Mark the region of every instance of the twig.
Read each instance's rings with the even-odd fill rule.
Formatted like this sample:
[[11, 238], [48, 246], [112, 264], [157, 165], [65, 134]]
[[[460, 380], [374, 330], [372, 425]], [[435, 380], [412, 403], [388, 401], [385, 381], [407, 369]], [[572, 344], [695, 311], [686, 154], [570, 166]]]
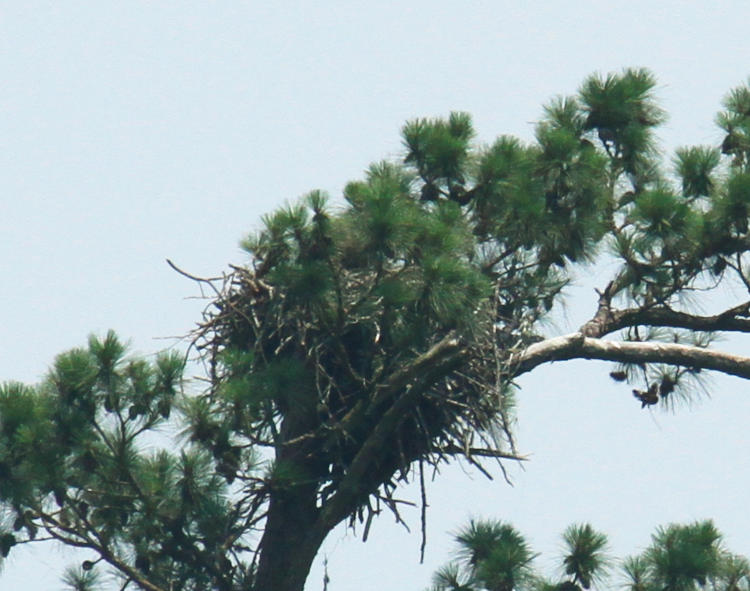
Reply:
[[216, 281], [220, 281], [224, 277], [203, 278], [196, 276], [185, 271], [181, 269], [174, 263], [169, 259], [167, 257], [166, 261], [169, 266], [174, 270], [180, 274], [194, 281], [203, 283], [207, 283], [211, 284]]

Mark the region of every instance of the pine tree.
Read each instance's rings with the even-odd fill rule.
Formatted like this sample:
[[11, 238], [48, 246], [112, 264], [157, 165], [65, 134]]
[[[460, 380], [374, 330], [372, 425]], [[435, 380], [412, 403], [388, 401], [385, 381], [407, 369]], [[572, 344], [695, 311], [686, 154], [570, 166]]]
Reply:
[[[746, 591], [750, 583], [750, 565], [745, 557], [731, 553], [724, 547], [721, 534], [710, 520], [659, 527], [653, 535], [651, 543], [640, 555], [628, 557], [617, 564], [609, 554], [607, 537], [587, 524], [575, 524], [568, 527], [562, 536], [565, 546], [561, 562], [563, 578], [547, 578], [534, 570], [533, 561], [536, 557], [522, 536], [509, 524], [493, 520], [472, 521], [455, 536], [458, 547], [455, 560], [435, 571], [430, 591], [578, 591], [591, 588], [597, 589], [612, 588], [612, 571], [625, 584], [616, 585], [632, 591], [685, 591], [722, 590]], [[513, 556], [511, 560], [499, 558]]]
[[[717, 122], [727, 135], [721, 147], [684, 147], [665, 165], [654, 143], [654, 130], [666, 118], [653, 97], [655, 78], [646, 70], [629, 69], [617, 74], [589, 76], [576, 96], [556, 98], [545, 109], [531, 144], [504, 135], [488, 146], [477, 146], [468, 114], [411, 121], [403, 127], [404, 160], [372, 164], [362, 180], [348, 183], [338, 204], [317, 190], [263, 218], [263, 228], [242, 243], [252, 260], [211, 284], [217, 291], [192, 341], [207, 369], [207, 389], [182, 395], [182, 357], [164, 354], [152, 362], [131, 358], [113, 333], [58, 357], [44, 383], [35, 388], [8, 382], [0, 393], [0, 498], [8, 517], [0, 526], [0, 555], [20, 544], [49, 538], [91, 551], [82, 574], [69, 573], [72, 587], [93, 587], [99, 567], [109, 565], [125, 582], [145, 590], [190, 589], [300, 591], [316, 553], [328, 533], [339, 523], [362, 524], [365, 538], [372, 519], [386, 508], [398, 514], [398, 484], [421, 476], [425, 468], [462, 456], [483, 470], [482, 461], [519, 460], [513, 437], [514, 379], [544, 363], [578, 358], [614, 361], [613, 379], [630, 382], [636, 404], [672, 406], [704, 369], [750, 378], [750, 360], [710, 348], [716, 334], [750, 331], [750, 301], [711, 315], [696, 314], [690, 303], [734, 284], [750, 291], [745, 255], [750, 245], [750, 91], [745, 85], [729, 93]], [[597, 309], [579, 330], [563, 337], [545, 338], [543, 322], [580, 264], [615, 258], [620, 266], [601, 287]], [[571, 561], [570, 584], [585, 587], [592, 581], [591, 565]], [[170, 429], [180, 432], [171, 451], [154, 451], [154, 432]], [[586, 531], [572, 532], [571, 543], [586, 542]]]

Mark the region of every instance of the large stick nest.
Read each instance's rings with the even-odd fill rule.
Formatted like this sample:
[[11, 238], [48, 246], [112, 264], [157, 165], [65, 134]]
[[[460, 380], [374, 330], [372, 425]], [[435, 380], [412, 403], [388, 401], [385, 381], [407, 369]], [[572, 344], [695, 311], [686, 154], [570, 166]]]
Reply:
[[[253, 270], [236, 266], [223, 282], [200, 327], [197, 343], [209, 365], [212, 379], [211, 394], [234, 428], [234, 437], [274, 448], [277, 460], [293, 461], [318, 482], [320, 503], [333, 494], [351, 462], [393, 403], [409, 389], [417, 386], [414, 380], [385, 400], [378, 394], [391, 375], [457, 330], [431, 325], [431, 333], [421, 338], [421, 348], [402, 348], [391, 336], [402, 317], [396, 314], [391, 317], [375, 302], [362, 302], [372, 277], [354, 273], [346, 275], [338, 292], [340, 300], [328, 310], [291, 299]], [[481, 469], [481, 457], [515, 457], [511, 428], [512, 397], [507, 379], [513, 333], [500, 329], [489, 310], [478, 310], [470, 335], [464, 332], [460, 361], [449, 370], [435, 372], [401, 418], [387, 448], [381, 450], [364, 484], [363, 504], [370, 494], [389, 500], [398, 480], [408, 480], [415, 461], [436, 465], [452, 456], [462, 455]], [[246, 387], [267, 388], [263, 396], [226, 387], [245, 378]], [[243, 355], [245, 376], [238, 376], [236, 364], [226, 362], [238, 353]], [[295, 384], [278, 376], [278, 368], [301, 380]], [[277, 382], [264, 385], [264, 376]], [[293, 391], [279, 391], [279, 383]]]

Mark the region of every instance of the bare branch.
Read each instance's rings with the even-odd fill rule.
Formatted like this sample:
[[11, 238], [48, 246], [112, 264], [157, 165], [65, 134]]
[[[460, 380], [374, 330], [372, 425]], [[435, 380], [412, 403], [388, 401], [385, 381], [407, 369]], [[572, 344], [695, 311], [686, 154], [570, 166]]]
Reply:
[[473, 456], [512, 460], [521, 462], [528, 461], [528, 457], [488, 448], [478, 448], [472, 447], [465, 449], [455, 445], [449, 445], [440, 448], [441, 453], [444, 453], [450, 455], [456, 455]]
[[636, 308], [609, 311], [601, 306], [596, 316], [582, 327], [581, 332], [588, 337], [601, 337], [621, 329], [638, 325], [680, 328], [697, 331], [710, 332], [716, 331], [737, 332], [750, 332], [750, 302], [746, 302], [718, 314], [710, 316], [700, 316], [677, 311], [665, 307], [651, 308]]
[[202, 283], [211, 283], [222, 280], [224, 277], [201, 278], [187, 272], [181, 269], [174, 263], [170, 259], [166, 259], [167, 264], [174, 270], [180, 274], [194, 281]]
[[671, 343], [643, 342], [617, 342], [587, 337], [580, 332], [548, 339], [530, 346], [514, 360], [513, 378], [521, 375], [544, 363], [576, 359], [604, 360], [626, 363], [660, 363], [712, 370], [747, 379], [750, 379], [750, 358], [693, 346]]

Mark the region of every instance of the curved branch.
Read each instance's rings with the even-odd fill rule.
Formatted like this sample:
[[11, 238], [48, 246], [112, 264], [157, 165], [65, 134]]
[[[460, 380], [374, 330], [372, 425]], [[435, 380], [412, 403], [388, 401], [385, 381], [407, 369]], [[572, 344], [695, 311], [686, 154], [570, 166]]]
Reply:
[[513, 378], [526, 373], [543, 363], [576, 359], [602, 360], [626, 363], [660, 363], [712, 370], [750, 380], [750, 358], [688, 345], [653, 342], [617, 342], [588, 337], [580, 332], [553, 338], [533, 344], [523, 351], [514, 361]]
[[719, 331], [732, 332], [750, 332], [750, 302], [746, 302], [718, 314], [710, 316], [699, 316], [664, 308], [635, 308], [602, 312], [602, 307], [596, 317], [587, 323], [581, 328], [581, 332], [588, 337], [600, 337], [624, 328], [638, 325], [677, 328], [707, 332]]

